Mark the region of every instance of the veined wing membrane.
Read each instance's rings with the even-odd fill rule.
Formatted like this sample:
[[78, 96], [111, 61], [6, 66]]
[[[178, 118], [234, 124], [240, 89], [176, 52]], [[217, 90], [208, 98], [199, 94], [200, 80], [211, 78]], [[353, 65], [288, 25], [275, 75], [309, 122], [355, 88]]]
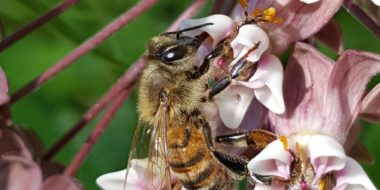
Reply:
[[171, 182], [170, 169], [166, 160], [167, 155], [166, 140], [167, 114], [167, 107], [165, 103], [162, 103], [158, 108], [155, 121], [151, 125], [141, 122], [140, 123], [136, 130], [129, 157], [124, 190], [129, 189], [138, 186], [138, 187], [150, 190], [171, 190]]

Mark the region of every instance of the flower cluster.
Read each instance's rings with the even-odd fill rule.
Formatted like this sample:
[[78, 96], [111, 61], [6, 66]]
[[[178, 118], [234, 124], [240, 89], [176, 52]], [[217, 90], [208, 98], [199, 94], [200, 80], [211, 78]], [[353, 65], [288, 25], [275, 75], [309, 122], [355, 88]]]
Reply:
[[[233, 12], [231, 17], [218, 14], [199, 19], [190, 19], [182, 22], [180, 29], [188, 28], [207, 23], [214, 23], [197, 29], [184, 32], [185, 36], [195, 36], [205, 32], [212, 38], [205, 41], [197, 52], [201, 60], [212, 49], [231, 35], [235, 35], [228, 44], [232, 50], [232, 60], [215, 59], [215, 66], [222, 70], [229, 70], [243, 60], [255, 67], [254, 73], [245, 79], [232, 79], [231, 84], [215, 97], [215, 101], [207, 105], [210, 112], [218, 112], [209, 119], [215, 121], [220, 120], [222, 124], [216, 126], [216, 133], [232, 130], [249, 131], [265, 126], [279, 138], [271, 143], [256, 156], [249, 159], [248, 168], [256, 189], [302, 189], [332, 189], [336, 190], [353, 189], [376, 189], [358, 162], [347, 155], [358, 140], [358, 133], [360, 129], [359, 118], [375, 121], [380, 121], [379, 99], [380, 95], [380, 84], [367, 94], [366, 86], [370, 79], [380, 72], [380, 56], [372, 53], [351, 50], [343, 51], [342, 41], [325, 40], [326, 33], [331, 32], [336, 25], [329, 21], [342, 4], [343, 0], [329, 1], [299, 1], [252, 1], [246, 5], [237, 7]], [[122, 189], [120, 185], [124, 179], [125, 171], [108, 174], [97, 179], [98, 184], [105, 189]], [[300, 42], [314, 36], [341, 55], [335, 63], [310, 44]], [[142, 179], [145, 168], [136, 168], [136, 171], [129, 171], [127, 175], [134, 175], [126, 185], [136, 189], [145, 188]], [[290, 47], [294, 47], [287, 64], [281, 63], [279, 56]], [[262, 22], [243, 23], [251, 15], [260, 16]], [[265, 181], [256, 176], [263, 176], [270, 179]], [[145, 160], [132, 160], [132, 162], [142, 162]], [[268, 9], [258, 10], [264, 6]], [[285, 72], [282, 65], [286, 65]]]
[[50, 189], [61, 190], [67, 189], [78, 190], [82, 189], [80, 185], [71, 177], [60, 174], [64, 168], [62, 164], [55, 162], [46, 161], [41, 159], [43, 150], [42, 146], [42, 142], [34, 132], [14, 125], [9, 116], [9, 107], [7, 103], [9, 99], [8, 90], [8, 85], [6, 75], [0, 67], [0, 147], [0, 164], [0, 174], [2, 177], [2, 181], [1, 185], [2, 189], [29, 190], [46, 190]]

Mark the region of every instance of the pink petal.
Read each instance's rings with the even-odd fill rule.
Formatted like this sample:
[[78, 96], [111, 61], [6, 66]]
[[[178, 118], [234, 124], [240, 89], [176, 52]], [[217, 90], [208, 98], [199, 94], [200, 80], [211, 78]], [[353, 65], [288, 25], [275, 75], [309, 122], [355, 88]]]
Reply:
[[335, 190], [376, 190], [376, 188], [360, 165], [354, 160], [348, 157], [347, 162], [343, 170], [337, 171], [336, 174], [336, 185], [334, 189]]
[[283, 190], [285, 189], [285, 185], [275, 184], [275, 183], [271, 185], [267, 185], [257, 184], [255, 185], [254, 190]]
[[318, 0], [299, 0], [302, 2], [309, 4], [310, 4], [320, 1]]
[[365, 145], [359, 140], [357, 140], [352, 146], [351, 150], [349, 151], [348, 156], [349, 156], [361, 163], [373, 165], [375, 161], [374, 158]]
[[316, 39], [321, 42], [328, 47], [337, 53], [340, 54], [344, 51], [344, 47], [343, 36], [342, 31], [339, 25], [339, 23], [332, 19], [315, 35]]
[[241, 85], [236, 85], [234, 81], [230, 86], [219, 94], [215, 99], [218, 106], [219, 113], [220, 117], [223, 122], [228, 128], [235, 129], [240, 125], [249, 105], [254, 97], [253, 90]]
[[[270, 113], [268, 114], [272, 126], [278, 135], [290, 136], [294, 133], [301, 132], [305, 130], [320, 131], [324, 130], [322, 123], [324, 118], [321, 111], [324, 107], [324, 96], [328, 78], [333, 67], [333, 62], [326, 57], [317, 50], [311, 46], [303, 43], [297, 43], [293, 53], [289, 60], [284, 76], [284, 85], [283, 90], [285, 106], [285, 113], [281, 115], [277, 115]], [[333, 119], [338, 116], [333, 115]]]
[[[96, 182], [99, 187], [104, 190], [124, 190], [124, 185], [126, 177], [126, 170], [123, 170], [115, 172], [105, 174], [101, 176], [96, 179]], [[144, 189], [142, 188], [138, 188], [132, 185], [128, 188], [130, 189], [133, 190]], [[138, 175], [134, 172], [136, 171], [128, 171], [129, 175]]]
[[253, 98], [245, 114], [240, 126], [239, 126], [238, 130], [243, 131], [250, 131], [254, 129], [258, 129], [263, 127], [263, 123], [266, 119], [266, 115], [268, 111], [262, 104], [263, 103], [259, 102], [256, 98]]
[[208, 23], [213, 23], [213, 25], [206, 26], [199, 29], [184, 32], [184, 35], [189, 36], [195, 36], [200, 34], [203, 32], [207, 32], [212, 38], [214, 40], [213, 45], [214, 46], [230, 34], [234, 28], [235, 24], [231, 18], [225, 15], [217, 14], [198, 19], [189, 19], [185, 20], [181, 23], [179, 29], [183, 29], [203, 24]]
[[0, 131], [0, 155], [13, 155], [23, 157], [29, 160], [32, 160], [32, 156], [28, 148], [24, 142], [21, 136], [16, 132], [14, 128], [7, 128], [3, 126], [0, 127], [2, 127]]
[[260, 42], [260, 44], [257, 49], [250, 53], [246, 60], [248, 60], [252, 62], [254, 62], [258, 61], [263, 53], [268, 49], [269, 45], [269, 38], [265, 31], [256, 25], [254, 24], [243, 25], [239, 30], [238, 35], [232, 40], [230, 46], [231, 44], [232, 50], [233, 48], [234, 59], [231, 63], [231, 65], [235, 64], [237, 62], [243, 57], [244, 57], [249, 50], [253, 47], [255, 46], [255, 44]]
[[54, 175], [45, 180], [43, 185], [41, 189], [44, 190], [81, 190], [83, 189], [74, 179], [64, 175]]
[[9, 98], [10, 98], [8, 94], [9, 89], [8, 86], [7, 79], [5, 74], [1, 67], [0, 68], [0, 105], [1, 105], [7, 102], [8, 100], [9, 102]]
[[248, 82], [240, 81], [238, 83], [250, 88], [254, 89], [254, 93], [256, 98], [265, 106], [271, 111], [277, 114], [285, 113], [285, 108], [282, 91], [283, 73], [283, 69], [280, 60], [276, 57], [266, 53], [258, 63], [257, 69], [254, 75], [250, 78]]
[[[128, 176], [125, 175], [127, 170], [123, 170], [115, 172], [108, 173], [101, 176], [96, 179], [96, 183], [104, 190], [124, 190], [124, 183], [126, 184], [125, 189], [132, 190], [144, 190], [147, 188], [146, 185], [146, 173], [148, 158], [142, 159], [135, 159], [131, 160], [131, 165], [135, 167], [129, 167]], [[153, 180], [151, 185], [157, 188], [160, 182], [160, 180], [162, 174], [157, 172], [159, 172], [156, 166], [153, 170]], [[171, 181], [174, 182], [178, 179], [173, 175], [172, 175]], [[161, 163], [162, 159], [155, 159]], [[126, 183], [125, 182], [126, 178], [127, 179]]]
[[361, 118], [365, 119], [371, 122], [379, 122], [380, 120], [380, 84], [378, 84], [372, 89], [364, 99], [362, 105], [362, 110], [360, 114]]
[[314, 135], [310, 137], [307, 146], [311, 164], [313, 165], [315, 172], [315, 180], [318, 180], [322, 175], [327, 173], [331, 171], [340, 170], [344, 168], [346, 161], [346, 156], [343, 147], [333, 138], [329, 136], [325, 135]]
[[338, 134], [337, 139], [343, 144], [353, 123], [360, 111], [360, 105], [365, 92], [366, 85], [373, 76], [380, 72], [380, 56], [372, 53], [350, 50], [343, 53], [336, 63], [329, 79], [326, 94], [324, 114], [326, 119], [323, 125], [328, 126], [332, 126], [332, 134]]
[[[277, 176], [285, 179], [289, 179], [290, 175], [290, 166], [293, 159], [292, 155], [287, 151], [285, 150], [283, 145], [280, 140], [276, 140], [271, 143], [255, 157], [249, 161], [248, 166], [249, 172], [260, 175], [264, 175]], [[252, 176], [253, 180], [255, 178]]]
[[24, 157], [11, 155], [2, 155], [0, 162], [0, 174], [1, 178], [0, 183], [0, 188], [4, 190], [40, 190], [42, 183], [42, 175], [41, 171], [36, 163], [29, 159]]
[[359, 140], [359, 135], [361, 130], [361, 126], [359, 121], [356, 121], [352, 126], [350, 129], [350, 131], [347, 136], [347, 139], [349, 139], [349, 141], [346, 141], [344, 145], [345, 152], [349, 152], [354, 144], [355, 142]]
[[[249, 1], [249, 7], [251, 11], [255, 10], [257, 8], [263, 9], [273, 7], [277, 10], [277, 17], [282, 18], [284, 22], [281, 24], [273, 24], [269, 23], [263, 24], [263, 29], [267, 30], [271, 43], [271, 52], [275, 54], [279, 54], [286, 50], [289, 45], [297, 41], [301, 41], [310, 37], [319, 31], [333, 16], [339, 9], [343, 1], [344, 0], [325, 0], [310, 4], [306, 4], [297, 0], [264, 0], [260, 1]], [[243, 15], [240, 6], [236, 6], [239, 7], [235, 10], [233, 15], [241, 18], [235, 18], [240, 20]]]

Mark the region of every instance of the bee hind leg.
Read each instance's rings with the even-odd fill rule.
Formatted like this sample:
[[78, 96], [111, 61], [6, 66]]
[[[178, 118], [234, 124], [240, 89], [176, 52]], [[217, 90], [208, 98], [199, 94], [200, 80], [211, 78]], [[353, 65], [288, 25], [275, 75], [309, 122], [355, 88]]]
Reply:
[[247, 162], [245, 159], [238, 157], [229, 155], [216, 150], [215, 149], [214, 145], [212, 140], [211, 129], [207, 122], [203, 124], [203, 129], [206, 141], [208, 147], [215, 157], [216, 158], [225, 166], [230, 170], [236, 174], [240, 176], [247, 176], [248, 172], [247, 167]]
[[256, 149], [262, 150], [263, 149], [271, 142], [277, 139], [277, 137], [272, 133], [268, 131], [260, 129], [258, 129], [248, 132], [230, 134], [226, 135], [218, 136], [215, 139], [216, 142], [219, 143], [226, 145], [237, 147], [252, 147]]

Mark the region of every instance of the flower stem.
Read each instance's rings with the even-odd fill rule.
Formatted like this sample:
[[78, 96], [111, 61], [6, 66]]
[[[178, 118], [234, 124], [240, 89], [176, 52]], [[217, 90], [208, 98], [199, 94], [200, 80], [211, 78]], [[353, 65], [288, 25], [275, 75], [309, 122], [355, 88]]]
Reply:
[[[118, 82], [113, 85], [110, 90], [107, 91], [100, 100], [93, 105], [75, 125], [59, 140], [46, 152], [42, 158], [44, 160], [49, 160], [67, 144], [86, 124], [90, 121], [107, 105], [109, 101], [115, 98], [120, 92], [124, 88], [129, 88], [134, 82], [138, 76], [145, 66], [144, 60], [141, 56], [123, 76], [118, 79]], [[200, 9], [206, 1], [204, 0], [197, 0], [185, 10], [171, 25], [167, 30], [168, 31], [176, 30], [181, 22], [185, 19], [190, 18], [197, 14]]]
[[99, 123], [98, 123], [89, 137], [85, 143], [77, 153], [74, 158], [68, 166], [64, 172], [65, 175], [71, 176], [75, 175], [76, 171], [77, 171], [84, 160], [93, 146], [104, 131], [108, 124], [119, 109], [120, 108], [132, 89], [132, 87], [126, 89], [119, 93], [119, 95], [111, 105], [109, 109], [101, 119]]
[[50, 79], [56, 74], [64, 69], [70, 65], [76, 60], [83, 55], [87, 53], [109, 37], [114, 33], [120, 29], [131, 21], [146, 10], [155, 4], [159, 0], [144, 0], [138, 4], [128, 11], [123, 14], [117, 19], [106, 26], [89, 39], [83, 43], [62, 59], [38, 77], [29, 83], [21, 89], [14, 94], [11, 98], [10, 102], [11, 104], [15, 102], [21, 98], [25, 96], [44, 83]]
[[0, 52], [4, 51], [5, 49], [13, 44], [28, 34], [57, 16], [62, 13], [67, 9], [75, 4], [80, 0], [64, 0], [52, 9], [47, 12], [17, 31], [8, 37], [3, 40], [0, 44]]
[[178, 30], [180, 24], [183, 20], [194, 17], [199, 11], [205, 3], [207, 1], [205, 0], [195, 0], [185, 11], [181, 13], [181, 14], [169, 27], [166, 31], [166, 32], [176, 30]]
[[345, 0], [343, 4], [343, 7], [350, 13], [358, 19], [363, 24], [376, 36], [380, 39], [380, 26], [373, 20], [358, 6], [350, 0]]
[[79, 132], [83, 129], [85, 125], [98, 115], [100, 111], [102, 111], [111, 100], [118, 96], [122, 89], [133, 87], [131, 85], [134, 83], [139, 74], [143, 69], [145, 67], [144, 60], [140, 58], [111, 88], [102, 96], [100, 100], [93, 105], [82, 117], [65, 135], [61, 138], [43, 155], [42, 159], [46, 161], [50, 160], [55, 154], [59, 151]]

